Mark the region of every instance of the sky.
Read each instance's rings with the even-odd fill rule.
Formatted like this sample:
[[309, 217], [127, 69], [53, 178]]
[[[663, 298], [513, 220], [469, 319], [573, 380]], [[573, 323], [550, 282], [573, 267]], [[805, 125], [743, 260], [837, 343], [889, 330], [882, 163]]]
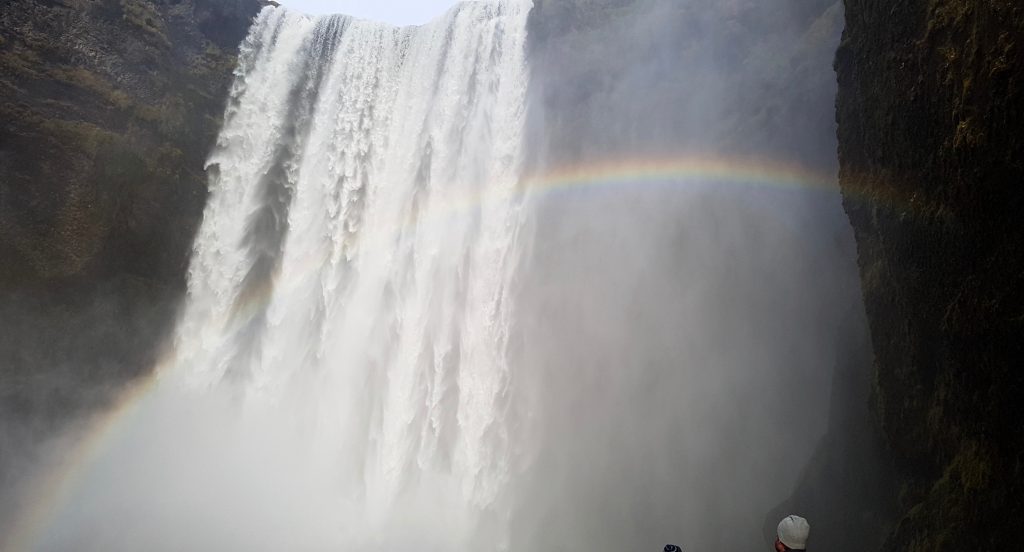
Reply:
[[456, 0], [278, 0], [281, 4], [289, 8], [311, 14], [325, 14], [342, 13], [365, 19], [381, 21], [397, 25], [419, 25], [427, 22], [443, 13], [458, 1]]

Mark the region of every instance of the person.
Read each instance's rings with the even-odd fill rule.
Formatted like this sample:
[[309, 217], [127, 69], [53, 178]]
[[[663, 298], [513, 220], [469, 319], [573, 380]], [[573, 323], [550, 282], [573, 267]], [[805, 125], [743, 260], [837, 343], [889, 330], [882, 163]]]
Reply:
[[802, 517], [794, 515], [789, 515], [778, 524], [777, 531], [777, 537], [775, 541], [775, 548], [776, 552], [787, 552], [792, 550], [801, 551], [806, 550], [806, 546], [809, 535], [810, 529], [809, 523]]

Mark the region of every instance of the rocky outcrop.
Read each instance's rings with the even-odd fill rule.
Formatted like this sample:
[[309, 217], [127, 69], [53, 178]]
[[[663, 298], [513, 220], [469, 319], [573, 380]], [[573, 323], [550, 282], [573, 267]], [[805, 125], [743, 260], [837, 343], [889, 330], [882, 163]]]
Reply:
[[1006, 1], [914, 0], [890, 3], [846, 0], [846, 30], [835, 64], [839, 79], [837, 109], [841, 178], [845, 206], [856, 233], [863, 290], [875, 353], [877, 410], [901, 475], [901, 520], [882, 549], [892, 551], [1019, 549], [1024, 538], [1024, 400], [1024, 227], [1019, 223], [1024, 201], [1024, 6]]
[[27, 460], [28, 444], [104, 401], [113, 389], [148, 369], [183, 289], [190, 245], [201, 216], [207, 190], [203, 164], [216, 135], [234, 65], [235, 52], [260, 4], [259, 0], [7, 0], [0, 7], [0, 291], [0, 484], [12, 465]]

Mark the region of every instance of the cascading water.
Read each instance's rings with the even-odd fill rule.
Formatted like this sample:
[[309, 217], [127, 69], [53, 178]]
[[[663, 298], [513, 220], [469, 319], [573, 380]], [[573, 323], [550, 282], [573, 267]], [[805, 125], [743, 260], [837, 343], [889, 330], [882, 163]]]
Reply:
[[[601, 18], [617, 1], [561, 12], [546, 2], [530, 21], [531, 32], [547, 18], [576, 50], [571, 63], [525, 66], [528, 0], [464, 3], [425, 27], [396, 28], [340, 16], [312, 18], [269, 7], [260, 13], [243, 45], [224, 124], [209, 163], [211, 194], [195, 245], [187, 298], [169, 351], [151, 380], [94, 426], [62, 470], [60, 487], [15, 540], [34, 550], [334, 550], [365, 552], [399, 550], [659, 550], [666, 542], [728, 550], [756, 547], [764, 515], [789, 494], [825, 429], [833, 366], [843, 359], [847, 320], [859, 305], [852, 240], [829, 177], [758, 159], [732, 158], [718, 135], [732, 133], [737, 107], [719, 96], [735, 70], [703, 45], [717, 27], [714, 18], [691, 25], [698, 10], [680, 10], [675, 0], [621, 4], [626, 27], [611, 26], [581, 40], [574, 17]], [[700, 6], [732, 26], [734, 5], [696, 2]], [[678, 37], [693, 33], [693, 47], [678, 51]]]
[[211, 192], [190, 265], [187, 297], [169, 354], [157, 369], [155, 382], [104, 445], [102, 458], [83, 460], [88, 472], [60, 502], [90, 507], [59, 509], [39, 548], [45, 550], [388, 550], [413, 547], [424, 550], [509, 549], [512, 514], [511, 480], [521, 464], [516, 447], [509, 348], [513, 327], [512, 283], [526, 244], [522, 173], [527, 80], [525, 45], [529, 0], [465, 2], [426, 26], [398, 28], [339, 15], [315, 18], [270, 7], [260, 12], [242, 46], [222, 130], [208, 162]]
[[421, 28], [399, 28], [338, 16], [313, 19], [278, 9], [264, 9], [243, 45], [225, 122], [210, 162], [212, 195], [196, 243], [189, 284], [189, 298], [176, 339], [177, 369], [192, 387], [229, 386], [243, 403], [302, 405], [288, 410], [318, 455], [335, 467], [339, 493], [360, 501], [369, 520], [386, 523], [396, 502], [409, 502], [414, 489], [429, 486], [432, 498], [443, 485], [472, 512], [493, 510], [509, 474], [510, 456], [505, 401], [510, 379], [506, 352], [512, 315], [508, 292], [515, 269], [522, 215], [515, 193], [519, 181], [526, 73], [523, 56], [528, 3], [470, 3]]

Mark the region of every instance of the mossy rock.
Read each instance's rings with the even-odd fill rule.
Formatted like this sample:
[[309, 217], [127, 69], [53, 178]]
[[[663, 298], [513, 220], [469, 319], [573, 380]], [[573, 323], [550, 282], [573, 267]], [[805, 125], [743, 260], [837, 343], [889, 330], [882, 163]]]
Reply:
[[1024, 205], [1024, 140], [1019, 129], [1024, 127], [1024, 58], [1017, 54], [1018, 37], [1024, 36], [1024, 10], [1012, 3], [992, 1], [918, 0], [888, 4], [859, 0], [847, 0], [845, 37], [837, 54], [840, 179], [846, 209], [857, 237], [864, 294], [876, 357], [876, 396], [888, 442], [902, 475], [902, 519], [883, 550], [896, 552], [967, 548], [985, 550], [1017, 549], [1024, 540], [1024, 477], [1024, 434], [1018, 425], [1024, 417], [1024, 316], [1024, 230], [1018, 220]]

